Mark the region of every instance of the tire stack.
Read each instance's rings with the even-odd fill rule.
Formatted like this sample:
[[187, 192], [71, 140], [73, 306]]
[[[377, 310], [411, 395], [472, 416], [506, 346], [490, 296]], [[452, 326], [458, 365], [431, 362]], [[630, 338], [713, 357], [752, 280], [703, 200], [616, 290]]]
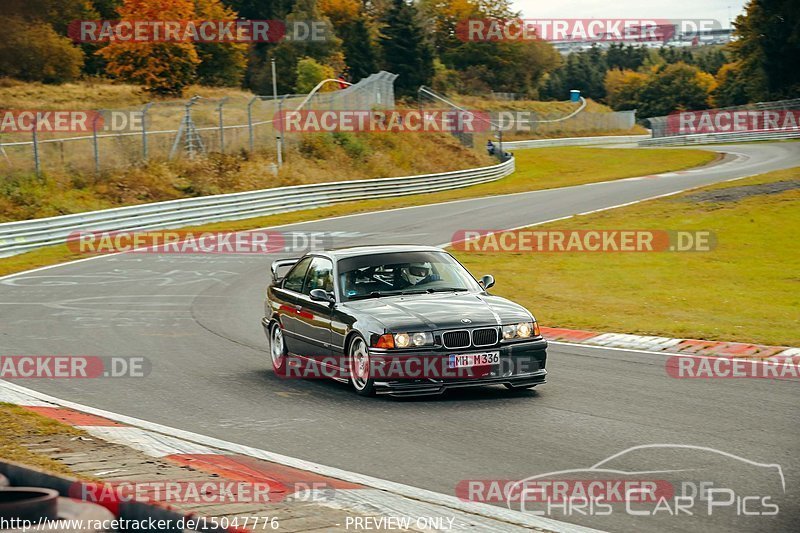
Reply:
[[[115, 518], [111, 512], [102, 506], [96, 504], [59, 496], [58, 492], [53, 489], [25, 487], [11, 487], [6, 477], [0, 474], [0, 518], [6, 524], [14, 524], [13, 519], [30, 521], [34, 525], [24, 530], [28, 532], [91, 533], [99, 533], [114, 530], [89, 528], [77, 529], [70, 529], [62, 527], [57, 523], [45, 522], [41, 525], [37, 525], [42, 519], [51, 520], [67, 520], [82, 521], [86, 524], [95, 523], [108, 523]], [[24, 528], [20, 527], [12, 529], [0, 529], [2, 533], [22, 532]]]

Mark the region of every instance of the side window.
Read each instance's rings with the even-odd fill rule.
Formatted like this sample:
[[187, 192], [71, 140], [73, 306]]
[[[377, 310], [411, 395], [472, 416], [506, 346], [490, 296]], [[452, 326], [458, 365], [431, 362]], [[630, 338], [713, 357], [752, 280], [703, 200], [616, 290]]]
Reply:
[[331, 261], [324, 258], [317, 257], [312, 260], [311, 266], [308, 270], [302, 293], [306, 294], [310, 294], [311, 290], [316, 289], [322, 289], [331, 292], [333, 291], [333, 267]]
[[298, 262], [286, 276], [283, 283], [283, 288], [289, 290], [297, 292], [301, 292], [303, 286], [303, 282], [307, 270], [312, 258], [308, 257]]

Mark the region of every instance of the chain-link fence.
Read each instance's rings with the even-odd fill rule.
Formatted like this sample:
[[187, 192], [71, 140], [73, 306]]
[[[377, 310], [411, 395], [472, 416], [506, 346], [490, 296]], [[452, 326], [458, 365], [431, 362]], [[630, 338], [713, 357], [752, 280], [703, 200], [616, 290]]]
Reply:
[[[732, 111], [797, 111], [800, 107], [800, 99], [790, 99], [770, 102], [761, 102], [743, 105], [711, 109], [709, 112]], [[686, 133], [677, 128], [671, 126], [669, 116], [661, 116], [645, 119], [649, 122], [653, 138], [667, 137], [672, 136], [685, 135]]]
[[397, 75], [382, 71], [341, 90], [303, 95], [260, 96], [211, 99], [196, 96], [184, 101], [153, 102], [137, 107], [103, 110], [85, 125], [88, 131], [72, 132], [45, 132], [36, 127], [30, 132], [0, 132], [0, 174], [62, 170], [80, 173], [99, 172], [149, 161], [195, 158], [210, 153], [262, 152], [276, 160], [279, 143], [293, 142], [292, 135], [282, 139], [274, 122], [278, 113], [299, 108], [309, 109], [362, 110], [394, 106], [393, 82]]
[[[586, 111], [587, 103], [583, 98], [571, 112], [540, 112], [517, 110], [484, 111], [465, 108], [429, 88], [422, 86], [417, 93], [420, 107], [424, 109], [446, 109], [473, 114], [475, 118], [475, 131], [455, 131], [451, 133], [460, 140], [463, 145], [480, 149], [485, 148], [490, 140], [495, 147], [494, 153], [502, 157], [504, 153], [502, 146], [503, 140], [556, 136], [566, 136], [577, 133], [587, 135], [594, 132], [625, 131], [632, 129], [635, 125], [635, 111], [607, 112], [594, 112]], [[510, 95], [514, 93], [499, 93]]]

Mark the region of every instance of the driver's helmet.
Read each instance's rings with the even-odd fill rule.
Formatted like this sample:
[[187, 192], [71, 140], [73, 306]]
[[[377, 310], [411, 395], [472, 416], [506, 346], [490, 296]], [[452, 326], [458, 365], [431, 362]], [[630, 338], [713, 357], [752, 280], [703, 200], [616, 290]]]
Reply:
[[411, 285], [416, 285], [429, 276], [431, 272], [431, 268], [429, 263], [411, 263], [401, 268], [401, 277]]

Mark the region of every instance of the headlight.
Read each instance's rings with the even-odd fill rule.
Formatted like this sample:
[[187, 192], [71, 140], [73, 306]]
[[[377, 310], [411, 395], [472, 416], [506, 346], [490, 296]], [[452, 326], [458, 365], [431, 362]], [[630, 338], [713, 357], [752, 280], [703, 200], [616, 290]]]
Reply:
[[394, 334], [395, 346], [398, 348], [405, 348], [409, 346], [410, 342], [410, 338], [408, 334], [404, 333]]
[[534, 322], [523, 322], [515, 324], [507, 325], [502, 326], [503, 340], [509, 340], [517, 338], [529, 338], [538, 334], [538, 325]]
[[394, 334], [394, 344], [396, 348], [406, 348], [410, 346], [419, 347], [433, 345], [433, 335], [429, 332], [418, 332], [416, 333], [400, 333]]
[[419, 332], [413, 334], [411, 338], [412, 342], [414, 346], [423, 346], [433, 344], [433, 337], [431, 333], [425, 332]]

